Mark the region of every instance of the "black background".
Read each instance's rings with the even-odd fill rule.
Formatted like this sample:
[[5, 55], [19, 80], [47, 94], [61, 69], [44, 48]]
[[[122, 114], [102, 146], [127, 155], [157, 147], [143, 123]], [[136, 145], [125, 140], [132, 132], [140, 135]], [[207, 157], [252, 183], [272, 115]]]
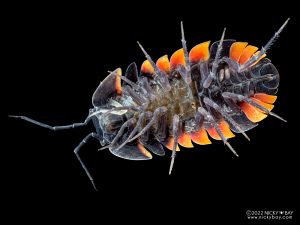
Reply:
[[[248, 6], [240, 4], [192, 3], [183, 2], [166, 4], [151, 2], [121, 5], [117, 3], [98, 5], [18, 5], [7, 8], [3, 28], [5, 55], [4, 63], [8, 70], [3, 73], [1, 118], [4, 119], [1, 153], [4, 192], [14, 200], [11, 209], [19, 205], [24, 209], [28, 202], [39, 199], [35, 204], [41, 209], [50, 205], [49, 200], [55, 201], [56, 205], [55, 209], [65, 201], [66, 195], [76, 201], [83, 198], [92, 199], [84, 204], [76, 206], [79, 212], [88, 206], [96, 210], [99, 216], [103, 215], [102, 207], [111, 209], [118, 214], [129, 208], [128, 218], [141, 214], [148, 218], [161, 214], [175, 217], [187, 210], [186, 218], [200, 220], [204, 219], [229, 218], [246, 222], [245, 210], [296, 210], [297, 183], [300, 174], [296, 172], [300, 158], [295, 157], [298, 150], [298, 133], [299, 123], [296, 110], [299, 86], [297, 80], [299, 71], [297, 61], [299, 43], [295, 41], [298, 19], [292, 12], [292, 6], [288, 5], [287, 9], [253, 2]], [[101, 80], [107, 75], [107, 71], [120, 67], [124, 70], [133, 60], [139, 65], [145, 59], [135, 41], [140, 41], [154, 59], [166, 54], [170, 55], [181, 47], [180, 36], [180, 21], [183, 19], [188, 48], [207, 40], [215, 41], [219, 39], [223, 28], [227, 26], [226, 37], [248, 42], [259, 47], [266, 43], [274, 33], [289, 16], [291, 21], [270, 51], [268, 55], [280, 73], [281, 81], [274, 111], [288, 120], [288, 124], [270, 117], [261, 122], [259, 126], [248, 132], [251, 142], [246, 141], [240, 134], [230, 141], [241, 157], [237, 158], [220, 142], [214, 141], [212, 146], [197, 146], [193, 149], [184, 149], [178, 154], [172, 176], [167, 176], [171, 154], [168, 150], [165, 157], [155, 157], [149, 161], [129, 161], [117, 158], [107, 151], [97, 152], [99, 145], [94, 139], [85, 145], [80, 153], [95, 179], [99, 191], [95, 192], [75, 156], [73, 152], [74, 147], [90, 132], [94, 129], [92, 125], [74, 130], [53, 132], [23, 121], [5, 118], [10, 114], [25, 115], [52, 125], [61, 125], [84, 121], [91, 105], [91, 96]], [[109, 201], [103, 201], [108, 197]]]

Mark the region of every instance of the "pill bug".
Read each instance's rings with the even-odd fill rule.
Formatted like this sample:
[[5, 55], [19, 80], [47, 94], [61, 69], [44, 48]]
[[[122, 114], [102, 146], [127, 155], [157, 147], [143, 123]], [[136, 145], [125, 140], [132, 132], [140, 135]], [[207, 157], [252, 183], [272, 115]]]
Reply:
[[225, 39], [225, 28], [222, 34], [221, 39], [210, 45], [210, 41], [204, 42], [197, 45], [188, 52], [182, 22], [181, 24], [182, 48], [174, 52], [169, 59], [167, 55], [160, 57], [155, 63], [139, 42], [138, 44], [147, 59], [142, 63], [140, 73], [135, 62], [129, 65], [123, 77], [120, 68], [109, 72], [108, 76], [99, 84], [92, 97], [93, 108], [89, 110], [89, 114], [84, 122], [61, 126], [52, 126], [39, 122], [28, 117], [11, 115], [10, 117], [22, 119], [45, 128], [56, 131], [84, 126], [92, 120], [96, 131], [87, 135], [74, 150], [75, 154], [94, 187], [97, 191], [93, 178], [78, 153], [81, 147], [92, 137], [98, 139], [102, 146], [99, 150], [107, 149], [116, 156], [130, 160], [145, 160], [152, 159], [152, 153], [161, 156], [165, 155], [164, 147], [172, 151], [171, 162], [169, 172], [171, 174], [176, 154], [180, 146], [187, 148], [192, 148], [194, 143], [200, 145], [212, 144], [209, 138], [220, 140], [238, 157], [238, 154], [229, 143], [228, 139], [235, 137], [234, 133], [241, 133], [246, 139], [250, 140], [245, 132], [257, 126], [258, 122], [270, 115], [286, 122], [283, 118], [272, 112], [279, 84], [279, 73], [270, 60], [266, 58], [266, 53], [290, 20], [287, 20], [261, 50], [245, 42], [238, 42], [232, 39]]

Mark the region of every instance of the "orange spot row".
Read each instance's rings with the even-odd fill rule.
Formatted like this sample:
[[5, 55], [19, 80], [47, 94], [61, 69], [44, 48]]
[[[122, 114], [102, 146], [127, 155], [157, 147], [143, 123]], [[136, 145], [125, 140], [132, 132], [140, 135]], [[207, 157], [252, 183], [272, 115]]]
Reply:
[[[217, 140], [221, 140], [221, 138], [218, 134], [214, 127], [210, 127], [212, 128], [207, 128], [206, 130], [203, 128], [199, 129], [199, 131], [190, 133], [185, 133], [180, 136], [178, 140], [178, 143], [182, 146], [188, 148], [193, 148], [192, 140], [195, 144], [203, 145], [211, 144], [211, 141], [209, 140], [208, 133], [213, 139]], [[218, 123], [218, 126], [220, 130], [226, 139], [232, 138], [236, 136], [232, 133], [228, 124], [226, 121], [223, 120]], [[166, 146], [166, 147], [171, 150], [173, 149], [173, 144], [174, 140], [171, 136]]]
[[[233, 60], [239, 63], [239, 64], [243, 64], [249, 60], [253, 55], [256, 55], [260, 53], [255, 51], [259, 50], [258, 49], [257, 47], [250, 45], [249, 46], [247, 42], [234, 42], [231, 46], [230, 48], [229, 57]], [[267, 55], [265, 54], [259, 58], [253, 65], [254, 65]]]
[[[157, 67], [162, 71], [163, 71], [167, 73], [171, 70], [169, 69], [175, 69], [178, 65], [182, 65], [185, 66], [185, 63], [184, 52], [182, 48], [173, 53], [169, 61], [167, 55], [165, 55], [159, 58], [156, 63]], [[205, 61], [209, 59], [209, 47], [210, 41], [206, 41], [208, 42], [204, 42], [197, 45], [192, 48], [189, 54], [189, 58], [192, 63], [196, 63], [202, 60]], [[154, 70], [149, 61], [145, 60], [142, 65], [141, 68], [141, 72], [147, 74], [153, 74]]]

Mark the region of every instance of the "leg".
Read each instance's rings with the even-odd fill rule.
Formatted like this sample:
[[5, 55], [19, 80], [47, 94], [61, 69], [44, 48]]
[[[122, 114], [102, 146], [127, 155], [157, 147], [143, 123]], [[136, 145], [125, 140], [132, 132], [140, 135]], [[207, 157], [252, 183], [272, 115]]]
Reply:
[[[206, 97], [204, 99], [204, 103], [218, 111], [225, 118], [240, 132], [242, 133], [245, 138], [249, 141], [250, 141], [250, 139], [237, 123], [233, 120], [229, 114], [218, 105], [210, 99]], [[227, 96], [223, 96], [225, 100], [226, 97]]]
[[179, 131], [179, 117], [178, 115], [174, 115], [173, 118], [173, 133], [174, 141], [172, 153], [171, 160], [171, 162], [169, 170], [169, 176], [171, 173], [174, 165], [174, 161], [176, 156], [176, 148], [178, 143]]
[[200, 107], [199, 109], [198, 107], [198, 110], [206, 119], [210, 124], [212, 124], [216, 131], [220, 137], [221, 139], [228, 148], [238, 157], [238, 155], [231, 145], [229, 144], [227, 140], [224, 136], [219, 128], [217, 123], [211, 114], [204, 109], [205, 108]]
[[187, 48], [186, 43], [184, 32], [183, 23], [181, 20], [181, 35], [182, 39], [181, 39], [184, 55], [185, 63], [186, 73], [185, 80], [187, 84], [190, 84], [191, 82], [191, 73], [190, 62]]
[[225, 92], [221, 95], [225, 98], [230, 98], [236, 101], [240, 101], [238, 102], [244, 101], [259, 109], [265, 113], [266, 114], [276, 117], [276, 118], [281, 120], [285, 122], [287, 122], [286, 120], [274, 113], [269, 111], [269, 110], [258, 104], [251, 99], [246, 97], [242, 95], [237, 94], [233, 93]]
[[14, 118], [18, 118], [29, 122], [42, 127], [55, 131], [58, 130], [62, 130], [67, 129], [74, 128], [82, 126], [84, 126], [88, 123], [90, 119], [89, 117], [82, 123], [75, 123], [70, 125], [58, 126], [51, 126], [44, 123], [39, 122], [30, 118], [25, 116], [21, 116], [9, 115], [9, 117]]
[[225, 34], [226, 28], [224, 28], [224, 30], [222, 34], [220, 42], [219, 42], [216, 54], [214, 61], [212, 65], [212, 68], [210, 72], [208, 77], [207, 77], [203, 83], [203, 87], [206, 88], [208, 88], [211, 84], [213, 80], [217, 78], [216, 76], [217, 72], [218, 64], [222, 48]]
[[136, 119], [134, 118], [130, 118], [132, 119], [127, 120], [121, 127], [117, 134], [109, 145], [103, 147], [98, 150], [103, 150], [114, 146], [122, 135], [123, 135], [125, 128], [129, 127], [135, 123], [136, 123]]
[[264, 112], [264, 113], [272, 116], [276, 118], [285, 122], [286, 122], [288, 121], [284, 119], [278, 115], [270, 111], [264, 107], [258, 104], [251, 99], [250, 98], [246, 98], [244, 101], [259, 109]]
[[81, 158], [78, 153], [81, 147], [92, 137], [93, 137], [98, 139], [98, 135], [95, 133], [91, 133], [87, 135], [79, 144], [74, 150], [74, 152], [82, 167], [86, 173], [90, 180], [95, 190], [97, 191], [97, 188], [96, 187], [93, 179], [87, 168], [81, 159]]
[[261, 50], [260, 50], [258, 55], [253, 55], [250, 59], [240, 66], [239, 71], [240, 72], [242, 72], [246, 70], [251, 67], [251, 65], [259, 60], [270, 48], [278, 37], [279, 37], [279, 35], [287, 24], [290, 18], [288, 18], [285, 22], [280, 28], [273, 36], [268, 42], [265, 46], [263, 46]]
[[142, 135], [148, 130], [150, 129], [152, 125], [156, 122], [159, 115], [159, 114], [163, 114], [167, 112], [167, 108], [165, 107], [160, 107], [155, 110], [152, 118], [149, 122], [139, 133], [129, 140], [129, 142], [134, 140]]
[[154, 70], [154, 75], [155, 73], [154, 79], [159, 81], [158, 83], [160, 84], [161, 88], [163, 88], [164, 91], [170, 91], [171, 89], [171, 87], [168, 79], [165, 73], [161, 72], [160, 70], [154, 62], [150, 56], [145, 50], [139, 42], [137, 42], [142, 51], [149, 62], [153, 68]]
[[126, 145], [133, 136], [134, 135], [137, 133], [139, 128], [140, 128], [145, 116], [145, 113], [142, 113], [139, 118], [134, 129], [133, 130], [129, 135], [127, 139], [120, 145], [113, 150], [116, 151], [117, 151]]

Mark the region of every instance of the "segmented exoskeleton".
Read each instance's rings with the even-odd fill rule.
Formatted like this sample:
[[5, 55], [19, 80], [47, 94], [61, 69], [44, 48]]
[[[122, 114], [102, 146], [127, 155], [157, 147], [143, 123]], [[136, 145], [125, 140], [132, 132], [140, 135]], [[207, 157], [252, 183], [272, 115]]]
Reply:
[[52, 130], [59, 130], [73, 128], [86, 125], [91, 119], [96, 129], [96, 133], [91, 133], [84, 138], [74, 151], [87, 175], [96, 189], [93, 179], [77, 152], [90, 137], [98, 139], [103, 147], [99, 150], [108, 149], [113, 154], [119, 157], [131, 160], [145, 160], [153, 158], [150, 152], [159, 155], [165, 155], [164, 146], [172, 151], [172, 158], [169, 173], [171, 173], [176, 153], [179, 149], [178, 144], [187, 148], [193, 147], [193, 142], [200, 145], [212, 144], [207, 134], [213, 139], [220, 140], [237, 156], [239, 156], [227, 140], [235, 136], [232, 132], [241, 133], [249, 140], [245, 132], [255, 127], [259, 121], [270, 115], [286, 121], [271, 111], [276, 98], [276, 94], [279, 83], [279, 73], [269, 59], [265, 58], [267, 51], [281, 32], [288, 22], [289, 18], [262, 49], [257, 52], [258, 48], [245, 42], [237, 42], [231, 39], [224, 39], [225, 28], [220, 40], [210, 45], [209, 41], [197, 45], [188, 52], [182, 23], [181, 22], [182, 48], [173, 53], [170, 59], [165, 55], [154, 62], [142, 46], [138, 43], [147, 59], [143, 63], [139, 74], [135, 63], [130, 64], [123, 77], [120, 68], [113, 71], [102, 81], [94, 93], [92, 99], [93, 108], [89, 110], [89, 115], [84, 122], [63, 126], [52, 126], [36, 121], [24, 116], [13, 116]]

